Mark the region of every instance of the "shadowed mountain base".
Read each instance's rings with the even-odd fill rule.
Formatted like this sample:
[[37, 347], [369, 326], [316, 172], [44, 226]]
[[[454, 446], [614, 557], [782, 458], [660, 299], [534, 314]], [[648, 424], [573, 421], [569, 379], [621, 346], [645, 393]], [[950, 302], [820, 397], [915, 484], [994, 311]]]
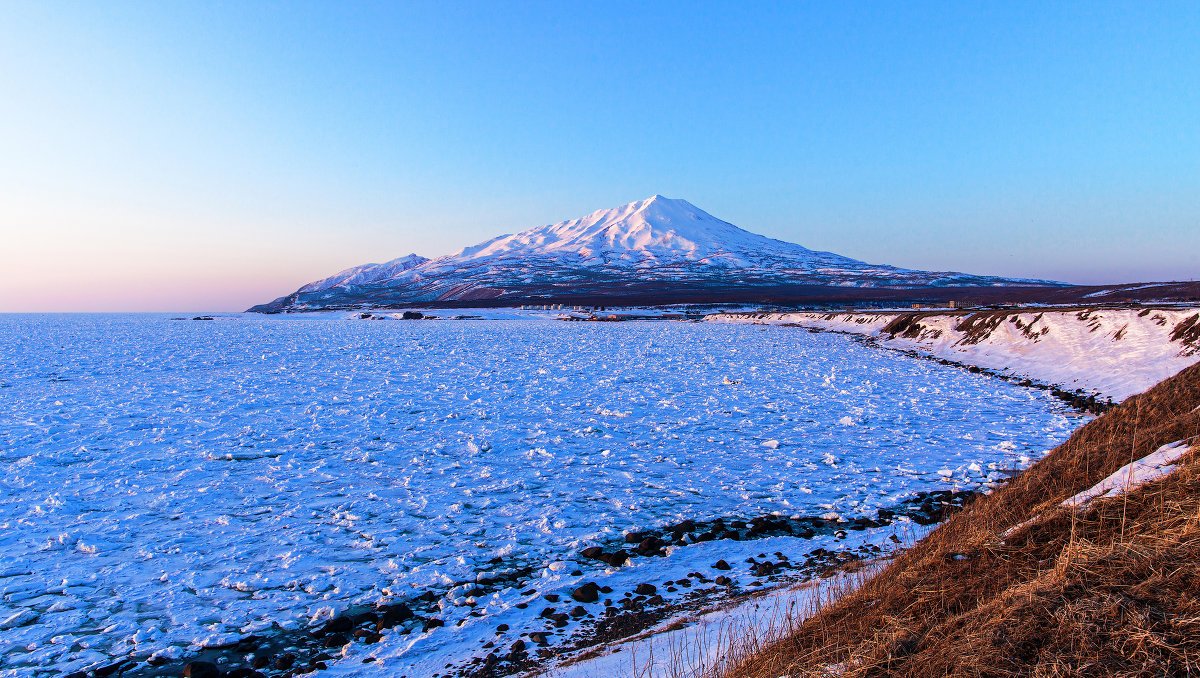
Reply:
[[469, 308], [512, 307], [527, 304], [562, 304], [566, 306], [655, 306], [689, 304], [710, 306], [737, 305], [792, 307], [853, 306], [875, 304], [898, 306], [953, 302], [963, 305], [1020, 304], [1042, 303], [1047, 304], [1121, 304], [1156, 301], [1177, 302], [1200, 301], [1200, 282], [1182, 282], [1097, 286], [1042, 287], [989, 287], [857, 288], [808, 285], [775, 285], [725, 284], [679, 281], [667, 283], [627, 281], [620, 283], [590, 284], [578, 282], [570, 285], [533, 283], [507, 289], [477, 288], [460, 297], [434, 299], [416, 299], [388, 288], [355, 287], [353, 294], [336, 294], [304, 308], [295, 305], [297, 294], [250, 308], [252, 312], [273, 313], [309, 310], [348, 310], [364, 308]]

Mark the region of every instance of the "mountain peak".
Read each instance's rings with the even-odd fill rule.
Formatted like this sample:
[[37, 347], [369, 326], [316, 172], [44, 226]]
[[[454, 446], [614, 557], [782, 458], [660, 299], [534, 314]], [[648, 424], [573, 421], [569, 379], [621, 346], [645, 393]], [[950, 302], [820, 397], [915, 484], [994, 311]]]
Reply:
[[[660, 194], [655, 194], [645, 199], [622, 207], [632, 207], [637, 211], [653, 208], [681, 210], [686, 211], [698, 211], [696, 207], [687, 201], [682, 199], [674, 199], [666, 197]], [[623, 208], [614, 208], [618, 210]]]
[[731, 251], [772, 249], [782, 244], [798, 252], [809, 253], [806, 249], [753, 234], [714, 217], [684, 200], [667, 198], [657, 194], [649, 198], [609, 209], [598, 210], [584, 217], [529, 229], [466, 248], [449, 256], [459, 262], [489, 260], [499, 257], [512, 258], [559, 259], [577, 263], [622, 261], [647, 265], [671, 261], [713, 261], [727, 256]]

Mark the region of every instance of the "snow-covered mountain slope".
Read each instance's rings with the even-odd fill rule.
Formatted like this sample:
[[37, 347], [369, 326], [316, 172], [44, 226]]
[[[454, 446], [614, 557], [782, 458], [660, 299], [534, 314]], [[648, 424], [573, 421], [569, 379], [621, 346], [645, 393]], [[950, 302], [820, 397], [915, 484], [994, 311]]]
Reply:
[[381, 264], [372, 263], [358, 266], [343, 270], [327, 278], [307, 284], [300, 288], [299, 293], [308, 293], [322, 291], [337, 287], [347, 287], [374, 283], [391, 279], [403, 272], [430, 261], [429, 259], [413, 253]]
[[1047, 281], [1006, 279], [949, 272], [927, 272], [873, 264], [754, 234], [717, 218], [686, 201], [658, 196], [574, 219], [503, 236], [416, 265], [387, 268], [396, 262], [349, 269], [322, 281], [306, 285], [293, 294], [250, 310], [266, 311], [297, 310], [411, 303], [562, 298], [619, 300], [632, 294], [660, 296], [665, 304], [686, 292], [690, 300], [703, 299], [705, 294], [735, 288], [770, 288], [802, 286], [824, 288], [877, 288], [1055, 286]]
[[893, 267], [873, 267], [863, 262], [826, 252], [816, 252], [800, 246], [751, 233], [712, 216], [684, 200], [673, 200], [656, 195], [645, 200], [606, 210], [600, 210], [582, 218], [530, 229], [513, 235], [503, 236], [459, 251], [445, 258], [446, 264], [458, 265], [498, 261], [549, 259], [562, 264], [602, 268], [625, 269], [629, 268], [650, 269], [660, 266], [687, 262], [732, 269], [759, 267], [770, 269], [817, 269], [838, 267], [859, 270], [895, 271]]
[[1071, 390], [1081, 389], [1119, 401], [1142, 391], [1200, 361], [1200, 307], [1156, 308], [1097, 308], [1070, 310], [987, 310], [968, 312], [940, 312], [742, 313], [712, 314], [705, 319], [713, 322], [796, 325], [808, 328], [868, 335], [887, 347], [912, 350], [944, 359], [1050, 383]]

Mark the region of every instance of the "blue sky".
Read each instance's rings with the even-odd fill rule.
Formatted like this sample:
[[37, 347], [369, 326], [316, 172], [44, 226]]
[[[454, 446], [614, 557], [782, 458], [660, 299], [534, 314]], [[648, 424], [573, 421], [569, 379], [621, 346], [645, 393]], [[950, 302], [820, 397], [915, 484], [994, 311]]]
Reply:
[[238, 310], [345, 267], [415, 252], [434, 257], [496, 235], [578, 216], [659, 193], [683, 199], [748, 230], [877, 263], [1088, 283], [1199, 278], [1200, 254], [1200, 3], [592, 3], [237, 3], [9, 2], [0, 7], [0, 231], [0, 310]]

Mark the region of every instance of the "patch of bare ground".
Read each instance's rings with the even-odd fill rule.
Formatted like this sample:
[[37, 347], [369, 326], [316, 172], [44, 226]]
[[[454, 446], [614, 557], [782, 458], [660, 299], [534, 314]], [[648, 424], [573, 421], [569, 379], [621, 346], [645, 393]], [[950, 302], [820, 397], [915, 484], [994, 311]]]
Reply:
[[1179, 322], [1172, 331], [1171, 340], [1180, 342], [1185, 348], [1181, 355], [1193, 355], [1200, 351], [1200, 314], [1195, 314]]
[[1200, 436], [1200, 364], [1127, 401], [1077, 431], [1066, 443], [1000, 490], [973, 503], [893, 561], [887, 568], [804, 621], [792, 634], [739, 661], [722, 678], [778, 678], [782, 676], [1200, 676], [1200, 456], [1195, 447], [1180, 460], [1178, 471], [1118, 496], [1095, 500], [1080, 509], [1064, 508], [1061, 502], [1168, 443]]

